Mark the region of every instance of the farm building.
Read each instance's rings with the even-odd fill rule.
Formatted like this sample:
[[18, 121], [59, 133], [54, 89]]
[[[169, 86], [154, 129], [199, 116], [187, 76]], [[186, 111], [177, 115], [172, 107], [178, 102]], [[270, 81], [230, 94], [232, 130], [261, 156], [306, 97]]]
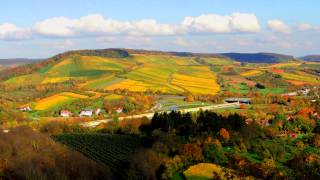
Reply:
[[24, 107], [20, 107], [20, 111], [25, 112], [29, 112], [33, 110], [29, 107], [31, 106], [22, 106]]
[[65, 117], [69, 117], [73, 114], [69, 111], [67, 110], [61, 110], [60, 112], [60, 116]]
[[99, 108], [98, 107], [95, 111], [95, 115], [99, 115], [101, 113], [101, 109]]
[[119, 107], [115, 108], [115, 111], [118, 113], [122, 113], [123, 112], [123, 108]]
[[227, 103], [236, 103], [237, 102], [243, 104], [251, 104], [251, 99], [249, 98], [226, 98], [224, 101]]
[[93, 115], [93, 111], [91, 110], [82, 110], [80, 113], [80, 117], [85, 117], [83, 116], [91, 117]]
[[9, 133], [11, 131], [7, 129], [3, 129], [2, 132], [5, 133]]
[[299, 91], [299, 92], [303, 94], [304, 95], [308, 95], [309, 94], [311, 90], [308, 88], [306, 88]]

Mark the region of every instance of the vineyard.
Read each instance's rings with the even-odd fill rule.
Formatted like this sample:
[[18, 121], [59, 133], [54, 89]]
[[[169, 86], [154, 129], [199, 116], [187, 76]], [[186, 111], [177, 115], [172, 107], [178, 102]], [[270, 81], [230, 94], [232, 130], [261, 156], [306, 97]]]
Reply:
[[73, 149], [82, 153], [86, 156], [96, 161], [104, 164], [108, 166], [113, 170], [119, 172], [122, 170], [121, 168], [126, 166], [131, 155], [135, 153], [138, 150], [142, 148], [148, 147], [149, 141], [146, 139], [134, 136], [124, 135], [92, 134], [64, 134], [62, 135], [56, 135], [52, 137], [54, 140], [64, 144], [68, 146]]
[[87, 96], [73, 93], [69, 92], [64, 92], [62, 93], [56, 94], [42, 99], [36, 102], [35, 103], [34, 109], [39, 110], [47, 110], [59, 106], [70, 103], [77, 100], [87, 98]]

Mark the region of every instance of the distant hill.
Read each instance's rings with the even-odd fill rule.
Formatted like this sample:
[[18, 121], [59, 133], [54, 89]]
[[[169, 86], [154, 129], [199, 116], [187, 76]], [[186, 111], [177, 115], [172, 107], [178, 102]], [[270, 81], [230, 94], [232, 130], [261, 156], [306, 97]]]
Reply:
[[303, 60], [306, 61], [313, 61], [320, 62], [320, 55], [307, 55], [309, 56], [305, 56], [298, 58]]
[[19, 65], [31, 63], [42, 60], [40, 59], [36, 59], [20, 58], [14, 58], [10, 59], [0, 59], [0, 65], [8, 66], [13, 65]]
[[254, 63], [277, 63], [283, 61], [293, 60], [294, 58], [293, 56], [287, 55], [278, 54], [272, 53], [223, 53], [219, 55], [221, 55], [229, 58], [233, 60], [241, 62]]
[[222, 55], [210, 53], [200, 53], [182, 52], [178, 52], [170, 51], [172, 52], [163, 51], [145, 50], [127, 49], [122, 49], [124, 50], [131, 54], [140, 54], [157, 55], [169, 55], [173, 56], [190, 57], [203, 57], [220, 58], [227, 58]]

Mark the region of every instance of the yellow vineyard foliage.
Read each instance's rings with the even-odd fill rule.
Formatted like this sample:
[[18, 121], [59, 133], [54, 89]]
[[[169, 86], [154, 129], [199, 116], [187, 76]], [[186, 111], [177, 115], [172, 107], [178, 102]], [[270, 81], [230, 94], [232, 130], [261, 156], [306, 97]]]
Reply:
[[147, 87], [146, 89], [146, 84], [145, 84], [141, 82], [128, 79], [124, 80], [119, 82], [120, 83], [113, 84], [105, 88], [107, 90], [123, 89], [127, 89], [131, 91], [137, 92], [141, 92], [146, 91]]
[[300, 81], [311, 83], [320, 83], [320, 81], [318, 80], [314, 77], [310, 75], [306, 74], [302, 74], [286, 73], [287, 72], [283, 73], [280, 75], [286, 79]]
[[250, 71], [246, 71], [239, 74], [242, 76], [248, 77], [257, 75], [262, 74], [262, 72], [258, 70], [248, 70]]
[[110, 100], [108, 101], [113, 100], [117, 100], [123, 98], [123, 96], [121, 95], [115, 94], [111, 94], [106, 96], [105, 95], [105, 100]]
[[190, 167], [182, 174], [184, 174], [187, 180], [204, 179], [229, 179], [255, 179], [252, 177], [241, 177], [241, 178], [235, 174], [233, 170], [221, 167], [221, 166], [215, 164], [205, 163], [200, 163], [198, 164]]
[[290, 67], [298, 66], [302, 64], [301, 62], [285, 62], [283, 63], [279, 63], [268, 66], [270, 68], [277, 67], [275, 68]]
[[46, 110], [61, 104], [63, 104], [69, 101], [74, 101], [72, 100], [87, 98], [87, 96], [82, 95], [69, 92], [65, 92], [57, 94], [56, 94], [42, 99], [36, 102], [34, 108], [36, 110]]
[[[191, 76], [187, 75], [179, 74], [174, 74], [173, 77], [171, 84], [172, 82], [172, 84], [182, 88], [191, 93], [196, 94], [209, 94], [213, 95], [219, 92], [220, 88], [215, 79], [211, 79], [196, 77]], [[207, 77], [209, 76], [205, 76], [203, 77]]]
[[69, 77], [51, 77], [49, 78], [50, 77], [46, 78], [41, 82], [42, 84], [55, 83], [67, 81], [71, 78]]

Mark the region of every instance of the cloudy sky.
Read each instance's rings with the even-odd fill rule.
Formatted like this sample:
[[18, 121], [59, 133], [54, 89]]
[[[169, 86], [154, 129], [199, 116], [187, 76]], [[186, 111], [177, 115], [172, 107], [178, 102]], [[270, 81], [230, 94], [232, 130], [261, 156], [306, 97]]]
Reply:
[[118, 48], [132, 48], [160, 50], [216, 53], [223, 52], [273, 52], [289, 54], [300, 56], [308, 54], [320, 54], [320, 15], [319, 11], [320, 1], [314, 0], [210, 0], [118, 0], [114, 1], [108, 0], [2, 0], [0, 8], [0, 58], [14, 58], [18, 57], [41, 58], [48, 57], [61, 52], [74, 49]]

